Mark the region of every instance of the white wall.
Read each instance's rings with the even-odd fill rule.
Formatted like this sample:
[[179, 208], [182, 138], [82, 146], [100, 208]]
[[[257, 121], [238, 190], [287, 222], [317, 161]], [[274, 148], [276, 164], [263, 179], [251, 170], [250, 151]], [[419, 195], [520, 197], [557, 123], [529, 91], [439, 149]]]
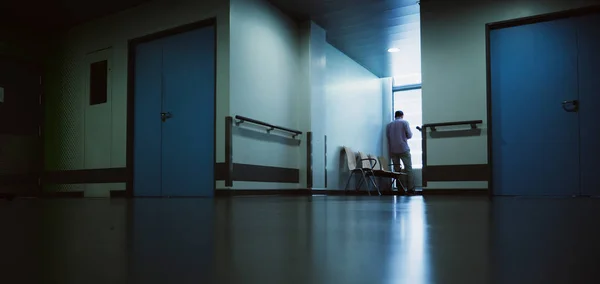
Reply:
[[313, 189], [326, 188], [326, 182], [325, 173], [326, 167], [325, 154], [325, 135], [327, 135], [326, 124], [322, 122], [326, 120], [328, 115], [325, 94], [325, 85], [327, 81], [327, 68], [326, 49], [328, 44], [326, 40], [326, 31], [316, 24], [311, 22], [310, 29], [310, 40], [309, 47], [310, 55], [309, 59], [310, 67], [309, 73], [310, 83], [310, 111], [311, 129], [313, 137], [312, 142], [312, 161], [313, 183]]
[[[487, 129], [485, 25], [489, 23], [582, 7], [597, 2], [592, 0], [553, 1], [538, 1], [534, 0], [512, 1], [474, 0], [465, 1], [423, 0], [421, 4], [423, 103], [423, 123], [429, 123], [480, 119], [484, 121], [482, 135], [478, 137], [432, 139], [428, 139], [428, 165], [438, 165], [487, 164]], [[487, 182], [429, 182], [427, 188], [487, 188]]]
[[[381, 109], [382, 114], [381, 119], [382, 117], [382, 123], [383, 127], [387, 126], [394, 118], [394, 114], [395, 110], [393, 108], [393, 80], [390, 76], [389, 78], [384, 78], [381, 80], [382, 86], [382, 111]], [[388, 140], [385, 131], [382, 131], [382, 152], [385, 156], [389, 158]]]
[[[327, 115], [325, 100], [326, 66], [326, 52], [325, 48], [327, 44], [326, 37], [326, 31], [311, 20], [300, 25], [300, 58], [301, 74], [299, 82], [303, 82], [301, 87], [302, 95], [298, 96], [298, 103], [297, 108], [304, 114], [299, 122], [302, 129], [309, 129], [312, 133], [312, 189], [322, 189], [326, 188], [326, 184], [325, 137], [326, 134], [324, 121]], [[306, 157], [306, 148], [303, 148], [302, 157]]]
[[[229, 9], [227, 1], [209, 0], [205, 1], [183, 0], [158, 0], [78, 26], [65, 33], [63, 38], [57, 39], [58, 45], [53, 56], [48, 59], [45, 79], [46, 83], [46, 118], [47, 130], [45, 142], [46, 148], [46, 170], [65, 170], [122, 167], [126, 166], [127, 69], [128, 59], [128, 41], [149, 34], [210, 18], [217, 18], [217, 146], [217, 162], [224, 162], [224, 117], [229, 114]], [[88, 71], [87, 62], [102, 49], [105, 56], [109, 57], [112, 68], [110, 75], [110, 95], [106, 104], [89, 107], [86, 88]], [[125, 188], [125, 184], [97, 184], [95, 185], [76, 185], [53, 187], [56, 191], [85, 190], [86, 196], [107, 196], [110, 190], [121, 190]]]
[[[240, 115], [305, 132], [309, 129], [302, 122], [305, 114], [299, 106], [299, 96], [305, 95], [301, 88], [305, 84], [300, 61], [301, 56], [299, 28], [293, 21], [265, 0], [232, 0], [230, 14], [231, 39], [230, 44], [230, 112], [231, 116]], [[285, 139], [285, 135], [267, 134], [263, 127], [250, 128], [242, 123], [241, 127], [234, 127], [233, 148], [233, 162], [237, 163], [292, 168], [299, 168], [301, 172], [301, 184], [244, 182], [235, 181], [233, 189], [284, 189], [301, 188], [306, 186], [306, 159], [301, 148], [306, 148], [304, 136], [298, 138], [303, 142], [299, 145], [294, 143], [298, 140]]]
[[355, 152], [359, 151], [378, 156], [382, 154], [383, 136], [383, 122], [382, 118], [383, 100], [383, 81], [331, 45], [327, 44], [325, 49], [327, 62], [326, 73], [325, 103], [326, 109], [325, 129], [328, 138], [327, 145], [327, 156], [328, 190], [344, 189], [347, 169], [341, 169], [340, 158], [341, 147], [346, 146], [351, 148]]

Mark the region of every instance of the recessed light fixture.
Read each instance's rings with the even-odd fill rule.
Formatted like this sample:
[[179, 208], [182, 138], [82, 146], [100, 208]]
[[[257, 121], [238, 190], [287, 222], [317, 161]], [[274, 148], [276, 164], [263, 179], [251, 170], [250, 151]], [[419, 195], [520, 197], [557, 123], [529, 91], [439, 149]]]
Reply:
[[393, 53], [398, 52], [401, 50], [398, 48], [393, 47], [395, 48], [390, 48], [389, 47], [388, 52]]

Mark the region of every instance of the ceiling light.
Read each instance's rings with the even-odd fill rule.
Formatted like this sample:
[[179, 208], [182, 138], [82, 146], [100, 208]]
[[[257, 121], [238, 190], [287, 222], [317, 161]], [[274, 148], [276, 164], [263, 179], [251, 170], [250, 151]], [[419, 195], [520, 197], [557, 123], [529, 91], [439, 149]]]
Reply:
[[398, 48], [390, 48], [389, 47], [388, 52], [393, 53], [398, 52], [401, 50]]

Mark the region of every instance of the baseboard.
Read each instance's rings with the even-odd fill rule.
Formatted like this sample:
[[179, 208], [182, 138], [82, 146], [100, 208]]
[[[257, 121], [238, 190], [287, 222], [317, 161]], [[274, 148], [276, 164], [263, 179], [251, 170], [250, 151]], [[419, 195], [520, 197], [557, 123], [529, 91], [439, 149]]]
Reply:
[[82, 191], [76, 191], [74, 192], [43, 192], [41, 195], [41, 197], [46, 198], [83, 198], [84, 196], [84, 192]]
[[[330, 190], [314, 189], [310, 191], [310, 194], [315, 195], [341, 196], [368, 196], [369, 194], [367, 191], [363, 190], [358, 191], [354, 190], [347, 190], [349, 191], [341, 190]], [[385, 192], [381, 191], [382, 195], [396, 195], [395, 192], [389, 192], [387, 191]], [[378, 195], [377, 191], [372, 189], [371, 194], [372, 195]]]
[[[351, 190], [331, 190], [315, 189], [311, 190], [307, 189], [276, 189], [262, 190], [250, 189], [246, 190], [242, 189], [219, 189], [215, 190], [215, 197], [241, 196], [265, 196], [269, 195], [300, 196], [317, 195], [340, 196], [368, 196], [368, 192], [363, 190], [359, 191]], [[422, 191], [417, 191], [415, 195], [433, 196], [431, 195], [462, 196], [489, 196], [489, 189], [425, 189]], [[44, 198], [84, 198], [84, 191], [77, 191], [75, 192], [45, 192], [40, 195]], [[110, 198], [120, 198], [127, 197], [125, 190], [110, 190]], [[382, 191], [382, 196], [403, 196], [407, 193], [395, 191]], [[17, 194], [0, 193], [0, 199], [11, 199], [17, 197], [30, 197], [28, 196], [21, 196]], [[377, 196], [377, 191], [371, 191], [371, 196]]]
[[345, 191], [343, 190], [336, 190], [318, 189], [313, 189], [309, 191], [311, 195], [345, 195]]
[[[354, 190], [331, 190], [315, 189], [311, 190], [307, 189], [290, 189], [268, 190], [258, 190], [254, 189], [250, 190], [238, 189], [233, 190], [231, 189], [217, 189], [215, 192], [215, 196], [219, 197], [236, 196], [259, 196], [274, 195], [297, 196], [319, 195], [338, 196], [369, 196], [369, 192], [362, 190], [358, 191]], [[403, 196], [408, 195], [404, 192], [392, 191], [381, 191], [383, 196]], [[371, 190], [371, 196], [378, 196], [377, 190]], [[422, 191], [417, 191], [415, 195], [421, 195]]]
[[[368, 196], [369, 194], [367, 191], [363, 190], [358, 191], [354, 190], [350, 190], [346, 191], [342, 190], [312, 190], [312, 194], [335, 195], [358, 196]], [[385, 190], [381, 191], [381, 196], [407, 196], [422, 195], [422, 191], [418, 190], [413, 194], [408, 194], [402, 191], [396, 191]], [[376, 190], [371, 190], [371, 196], [377, 196], [378, 194]]]
[[422, 191], [422, 195], [426, 196], [427, 195], [443, 195], [464, 196], [489, 196], [490, 192], [488, 188], [482, 189], [460, 189], [456, 188], [458, 189], [425, 189]]
[[216, 189], [215, 192], [215, 196], [219, 197], [232, 196], [251, 196], [251, 195], [255, 196], [276, 195], [310, 195], [311, 190], [305, 189], [271, 189], [267, 190], [245, 189]]
[[[217, 189], [215, 192], [215, 196], [223, 197], [228, 196], [260, 196], [273, 195], [296, 196], [322, 195], [335, 196], [369, 196], [368, 192], [363, 190], [359, 191], [351, 190], [346, 191], [344, 190], [334, 190], [312, 189], [313, 190], [305, 189], [290, 189], [268, 190], [258, 190], [254, 189], [250, 190], [238, 189], [233, 190], [229, 189]], [[406, 195], [405, 193], [399, 192], [382, 191], [382, 195]], [[370, 195], [377, 196], [377, 191], [372, 190]]]
[[111, 190], [110, 193], [110, 198], [122, 198], [127, 197], [127, 191], [125, 190]]

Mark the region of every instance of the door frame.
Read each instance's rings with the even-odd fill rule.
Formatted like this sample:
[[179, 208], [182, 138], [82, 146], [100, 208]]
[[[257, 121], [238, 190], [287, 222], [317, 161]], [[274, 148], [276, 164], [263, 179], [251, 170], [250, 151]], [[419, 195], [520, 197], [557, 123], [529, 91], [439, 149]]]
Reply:
[[488, 187], [488, 192], [490, 197], [495, 195], [493, 185], [493, 171], [492, 138], [493, 133], [492, 116], [491, 62], [490, 45], [490, 31], [495, 30], [537, 23], [550, 21], [582, 16], [598, 13], [600, 13], [600, 5], [593, 5], [580, 8], [561, 11], [519, 18], [496, 22], [489, 23], [485, 25], [486, 57], [486, 82], [487, 120], [488, 133], [487, 138], [487, 149], [489, 170]]
[[[213, 165], [216, 165], [216, 145], [217, 93], [217, 57], [218, 53], [217, 48], [217, 21], [215, 17], [183, 25], [132, 39], [128, 41], [128, 53], [127, 92], [127, 120], [126, 165], [127, 171], [126, 196], [130, 198], [134, 197], [133, 182], [134, 155], [133, 151], [134, 139], [134, 131], [135, 123], [134, 119], [135, 103], [135, 64], [136, 48], [139, 44], [186, 32], [202, 28], [214, 26], [215, 30], [214, 51], [215, 49], [214, 60], [214, 70], [215, 74], [214, 89], [214, 106], [213, 149], [215, 149], [213, 156]], [[215, 191], [216, 185], [216, 181], [213, 180], [213, 192]]]

